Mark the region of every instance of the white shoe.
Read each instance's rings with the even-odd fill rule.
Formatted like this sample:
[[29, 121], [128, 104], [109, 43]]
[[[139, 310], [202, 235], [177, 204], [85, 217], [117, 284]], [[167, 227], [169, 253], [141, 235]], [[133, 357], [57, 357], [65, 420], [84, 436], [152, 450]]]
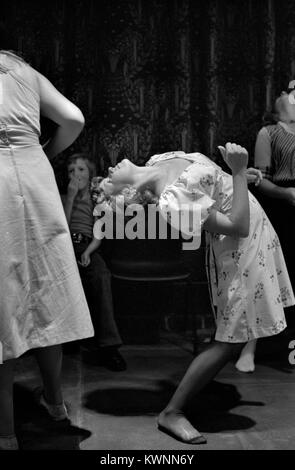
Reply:
[[19, 450], [19, 447], [17, 439], [15, 435], [10, 435], [12, 436], [0, 436], [0, 450]]
[[61, 421], [67, 419], [69, 419], [68, 411], [64, 401], [61, 404], [55, 405], [50, 404], [45, 400], [42, 388], [37, 388], [34, 393], [35, 395], [35, 399], [38, 405], [46, 409], [46, 410], [51, 417], [54, 421]]

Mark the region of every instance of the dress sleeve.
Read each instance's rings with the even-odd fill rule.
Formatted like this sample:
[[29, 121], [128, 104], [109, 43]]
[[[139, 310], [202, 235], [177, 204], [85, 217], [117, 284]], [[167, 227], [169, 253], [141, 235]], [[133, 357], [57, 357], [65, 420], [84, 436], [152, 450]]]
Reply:
[[255, 147], [255, 167], [261, 171], [264, 178], [272, 181], [273, 177], [273, 171], [271, 155], [271, 143], [270, 136], [268, 132], [266, 127], [263, 127], [259, 132], [257, 136]]
[[159, 208], [160, 212], [166, 220], [174, 228], [180, 231], [184, 237], [200, 237], [203, 225], [209, 215], [212, 208], [218, 199], [218, 195], [221, 191], [221, 178], [215, 168], [198, 164], [189, 167], [173, 185], [166, 187], [159, 200]]

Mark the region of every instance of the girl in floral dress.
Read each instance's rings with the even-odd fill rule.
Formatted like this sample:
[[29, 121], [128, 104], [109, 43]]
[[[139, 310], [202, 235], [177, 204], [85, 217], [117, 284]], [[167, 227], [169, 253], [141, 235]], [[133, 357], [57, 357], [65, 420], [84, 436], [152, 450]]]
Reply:
[[[195, 396], [223, 367], [232, 358], [241, 351], [247, 342], [258, 338], [279, 334], [286, 326], [284, 307], [294, 305], [294, 297], [283, 255], [277, 235], [262, 208], [253, 195], [247, 190], [247, 169], [248, 155], [246, 150], [237, 145], [228, 143], [225, 148], [219, 147], [224, 159], [232, 171], [232, 176], [226, 173], [207, 157], [199, 153], [172, 152], [153, 156], [144, 167], [138, 167], [125, 159], [109, 172], [109, 177], [100, 184], [106, 202], [121, 193], [123, 189], [130, 186], [140, 194], [149, 188], [158, 198], [159, 209], [166, 218], [170, 210], [189, 211], [200, 211], [202, 228], [206, 230], [208, 253], [208, 275], [212, 301], [216, 308], [216, 328], [215, 339], [208, 348], [196, 357], [193, 361], [166, 408], [159, 414], [158, 425], [160, 429], [187, 443], [194, 444], [206, 443], [206, 439], [194, 428], [185, 415], [187, 407]], [[192, 233], [190, 227], [181, 224], [182, 234]]]

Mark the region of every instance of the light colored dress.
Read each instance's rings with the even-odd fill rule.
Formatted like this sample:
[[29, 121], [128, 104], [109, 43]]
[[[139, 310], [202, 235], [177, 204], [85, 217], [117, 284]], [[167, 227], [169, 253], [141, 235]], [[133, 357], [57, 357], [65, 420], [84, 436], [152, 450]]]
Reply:
[[29, 65], [6, 54], [0, 53], [0, 214], [0, 352], [5, 360], [18, 357], [29, 349], [53, 345], [93, 336], [93, 329], [74, 254], [68, 226], [57, 187], [53, 170], [39, 143], [40, 127], [39, 123], [40, 103], [38, 89], [37, 74]]
[[[279, 240], [267, 216], [254, 196], [249, 191], [250, 211], [250, 232], [248, 238], [236, 238], [224, 235], [206, 233], [208, 252], [208, 272], [212, 301], [217, 308], [215, 339], [224, 342], [245, 342], [257, 338], [274, 335], [281, 332], [286, 326], [283, 307], [294, 305], [294, 297]], [[207, 157], [199, 153], [170, 152], [162, 155], [154, 155], [145, 165], [150, 166], [169, 159], [182, 158], [191, 162], [175, 182], [165, 187], [160, 197], [159, 206], [165, 216], [170, 207], [189, 207], [192, 211], [194, 204], [201, 209], [201, 224], [203, 224], [213, 208], [226, 215], [231, 213], [233, 194], [232, 176], [226, 173]]]

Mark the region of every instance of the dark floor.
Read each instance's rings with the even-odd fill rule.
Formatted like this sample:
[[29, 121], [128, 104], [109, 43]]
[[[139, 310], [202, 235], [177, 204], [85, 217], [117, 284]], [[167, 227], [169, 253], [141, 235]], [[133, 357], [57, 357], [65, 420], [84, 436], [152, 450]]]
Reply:
[[[192, 358], [190, 343], [179, 336], [165, 336], [158, 345], [124, 346], [121, 350], [128, 364], [128, 369], [123, 372], [111, 372], [102, 367], [83, 364], [80, 352], [66, 353], [64, 360], [64, 392], [66, 401], [70, 404], [71, 423], [52, 423], [32, 402], [32, 390], [40, 381], [33, 357], [27, 356], [19, 361], [15, 388], [17, 429], [20, 442], [25, 450], [49, 449], [142, 450], [193, 450], [196, 446], [186, 445], [157, 430], [155, 419], [160, 410], [164, 407]], [[293, 336], [287, 336], [261, 342], [258, 352], [258, 361], [255, 373], [251, 374], [238, 373], [232, 364], [228, 365], [198, 398], [193, 419], [197, 427], [208, 439], [207, 445], [198, 446], [198, 450], [225, 449], [295, 449], [295, 367], [288, 364], [288, 345]]]

